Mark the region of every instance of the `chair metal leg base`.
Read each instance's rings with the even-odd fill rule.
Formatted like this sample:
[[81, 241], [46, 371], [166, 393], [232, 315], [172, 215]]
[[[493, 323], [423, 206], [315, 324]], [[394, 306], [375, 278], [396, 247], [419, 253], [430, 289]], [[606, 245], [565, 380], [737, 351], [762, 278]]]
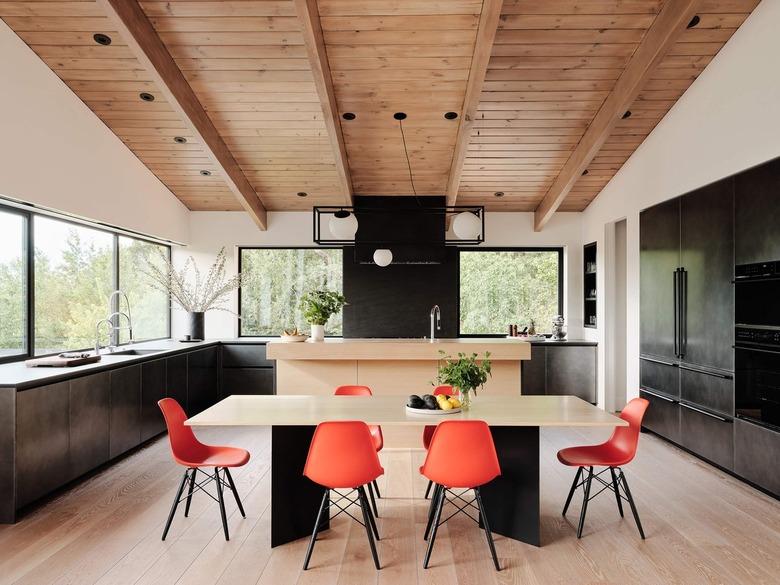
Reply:
[[312, 554], [318, 533], [320, 532], [321, 520], [324, 512], [327, 508], [327, 504], [329, 499], [329, 490], [326, 489], [322, 499], [318, 514], [316, 518], [313, 531], [307, 550], [303, 566], [303, 570], [307, 570]]
[[229, 533], [225, 508], [222, 482], [219, 473], [219, 468], [215, 468], [214, 474], [218, 499], [218, 501], [225, 539], [227, 541], [229, 541]]
[[379, 570], [381, 569], [374, 540], [374, 536], [372, 528], [375, 528], [369, 507], [368, 500], [366, 496], [365, 490], [362, 486], [358, 488], [358, 493], [364, 520], [365, 526], [370, 548], [376, 569]]
[[185, 485], [189, 478], [190, 469], [187, 469], [183, 476], [178, 489], [172, 506], [167, 519], [162, 536], [162, 540], [164, 541], [167, 535], [176, 511], [181, 500], [181, 498]]
[[585, 482], [585, 489], [581, 511], [577, 531], [577, 539], [581, 538], [582, 532], [584, 525], [590, 493], [591, 485], [593, 477], [593, 466], [589, 467], [588, 476]]
[[576, 473], [564, 506], [562, 513], [563, 516], [566, 516], [567, 511], [577, 487], [584, 467], [579, 467]]

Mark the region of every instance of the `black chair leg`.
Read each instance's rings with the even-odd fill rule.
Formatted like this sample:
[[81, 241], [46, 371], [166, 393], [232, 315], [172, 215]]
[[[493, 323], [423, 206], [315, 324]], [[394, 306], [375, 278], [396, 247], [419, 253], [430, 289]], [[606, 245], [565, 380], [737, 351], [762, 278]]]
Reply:
[[426, 499], [426, 501], [429, 497], [431, 489], [432, 489], [433, 483], [430, 479], [429, 481], [425, 492], [424, 499]]
[[231, 490], [232, 491], [237, 504], [237, 506], [243, 518], [247, 518], [241, 501], [231, 474], [230, 473], [228, 468], [223, 468], [226, 477]]
[[364, 488], [362, 486], [357, 489], [361, 506], [366, 532], [375, 566], [377, 570], [380, 570], [380, 565], [373, 534], [372, 535], [373, 520], [371, 517], [371, 513]]
[[579, 522], [577, 532], [577, 539], [581, 538], [581, 536], [584, 524], [590, 493], [591, 484], [593, 476], [593, 468], [591, 465], [588, 472], [588, 477], [585, 484], [585, 488], [583, 500]]
[[326, 489], [318, 512], [310, 542], [308, 546], [303, 566], [303, 570], [307, 570], [313, 550], [317, 536], [319, 532], [323, 514], [327, 505], [329, 497], [329, 490]]
[[620, 486], [618, 482], [614, 468], [610, 466], [610, 470], [612, 479], [612, 483], [620, 516], [624, 518], [624, 514], [622, 505], [622, 501], [620, 493]]
[[181, 497], [184, 489], [185, 484], [189, 477], [189, 469], [187, 469], [184, 474], [181, 481], [173, 502], [162, 536], [162, 540], [164, 541], [166, 537], [173, 519]]
[[367, 484], [368, 488], [368, 492], [370, 499], [373, 511], [373, 513], [375, 517], [379, 517], [377, 505], [374, 497], [374, 493], [371, 482]]
[[433, 518], [433, 522], [424, 561], [424, 568], [427, 569], [432, 552], [441, 516], [442, 509], [446, 495], [445, 490], [441, 487], [439, 487], [438, 492], [434, 497], [436, 504], [436, 510]]
[[631, 493], [624, 473], [620, 469], [620, 478], [622, 481], [625, 493], [628, 500], [638, 529], [641, 537], [644, 541], [645, 536], [632, 494]]
[[497, 571], [501, 571], [491, 531], [489, 525], [487, 517], [485, 513], [481, 497], [480, 488], [475, 488], [475, 495], [480, 513], [480, 517], [483, 524], [484, 530], [495, 567]]
[[184, 516], [187, 517], [189, 512], [194, 489], [197, 471], [197, 468], [192, 468], [192, 472], [190, 478], [187, 498], [186, 501]]
[[219, 506], [221, 515], [225, 540], [229, 542], [229, 534], [226, 514], [224, 502], [224, 498], [221, 480], [219, 474], [219, 468], [215, 468], [214, 476], [215, 480]]
[[377, 483], [376, 480], [374, 480], [372, 481], [376, 496], [379, 500], [382, 497]]
[[583, 470], [583, 467], [579, 467], [575, 475], [574, 481], [572, 483], [571, 488], [566, 500], [565, 505], [563, 509], [562, 515], [565, 516], [570, 504]]
[[440, 491], [443, 491], [444, 487], [434, 484], [434, 488], [429, 508], [427, 525], [424, 534], [424, 540], [427, 541], [428, 540], [431, 529]]

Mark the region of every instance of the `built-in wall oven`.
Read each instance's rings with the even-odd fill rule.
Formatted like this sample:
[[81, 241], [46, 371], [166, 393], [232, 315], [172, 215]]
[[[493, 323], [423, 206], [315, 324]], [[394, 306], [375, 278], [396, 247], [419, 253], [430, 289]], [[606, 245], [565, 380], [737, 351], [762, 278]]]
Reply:
[[739, 417], [780, 430], [780, 261], [736, 266], [735, 274], [735, 414]]

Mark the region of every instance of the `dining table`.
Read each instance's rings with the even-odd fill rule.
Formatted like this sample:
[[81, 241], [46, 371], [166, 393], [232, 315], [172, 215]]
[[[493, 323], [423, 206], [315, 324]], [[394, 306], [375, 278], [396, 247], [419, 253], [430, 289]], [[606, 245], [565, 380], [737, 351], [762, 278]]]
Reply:
[[[494, 533], [540, 547], [540, 427], [612, 427], [627, 426], [627, 422], [575, 396], [480, 395], [474, 398], [469, 409], [449, 414], [423, 414], [406, 409], [407, 396], [397, 395], [365, 396], [300, 395], [231, 395], [186, 421], [190, 427], [271, 427], [271, 546], [275, 547], [310, 535], [322, 498], [322, 488], [302, 475], [312, 437], [317, 425], [327, 421], [362, 421], [370, 425], [391, 426], [417, 426], [434, 425], [445, 420], [483, 420], [489, 425], [501, 468], [501, 475], [481, 488], [486, 516]], [[469, 445], [453, 446], [453, 457]]]

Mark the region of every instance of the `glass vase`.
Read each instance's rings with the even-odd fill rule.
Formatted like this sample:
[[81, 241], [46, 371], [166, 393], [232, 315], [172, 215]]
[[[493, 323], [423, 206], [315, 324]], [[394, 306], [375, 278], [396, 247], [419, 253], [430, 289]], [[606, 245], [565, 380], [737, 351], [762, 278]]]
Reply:
[[471, 398], [472, 394], [471, 391], [466, 391], [459, 389], [458, 392], [458, 397], [461, 404], [461, 410], [468, 410], [471, 405]]

